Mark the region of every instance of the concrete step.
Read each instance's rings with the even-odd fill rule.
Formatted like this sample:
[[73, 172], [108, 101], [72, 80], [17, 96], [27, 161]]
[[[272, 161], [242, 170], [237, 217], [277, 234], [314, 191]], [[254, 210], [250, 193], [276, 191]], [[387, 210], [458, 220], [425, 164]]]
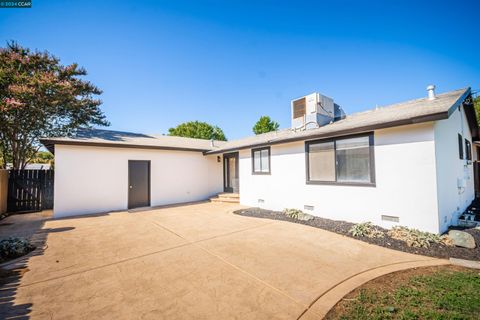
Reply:
[[222, 192], [224, 193], [220, 193], [216, 196], [223, 199], [224, 198], [239, 199], [239, 194], [237, 193], [230, 193]]
[[216, 198], [212, 198], [211, 197], [210, 202], [219, 203], [239, 203], [239, 200], [231, 199], [222, 199]]
[[218, 197], [214, 197], [210, 198], [211, 203], [212, 202], [225, 203], [240, 203], [239, 198], [234, 198], [220, 197], [216, 196]]

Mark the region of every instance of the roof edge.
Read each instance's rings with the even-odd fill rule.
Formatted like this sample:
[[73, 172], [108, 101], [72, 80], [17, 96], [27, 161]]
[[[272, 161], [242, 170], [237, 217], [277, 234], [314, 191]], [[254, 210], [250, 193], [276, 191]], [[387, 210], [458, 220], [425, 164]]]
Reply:
[[463, 90], [465, 90], [464, 92], [455, 102], [448, 110], [448, 116], [450, 117], [452, 115], [456, 108], [458, 108], [465, 100], [470, 94], [471, 96], [471, 89], [472, 88], [468, 87]]
[[329, 138], [352, 134], [365, 132], [382, 129], [407, 125], [423, 123], [433, 121], [448, 119], [449, 116], [448, 111], [433, 114], [426, 116], [420, 116], [412, 118], [371, 125], [329, 133], [321, 133], [313, 135], [287, 138], [279, 138], [279, 140], [271, 140], [266, 142], [241, 146], [241, 147], [218, 150], [212, 150], [203, 153], [206, 155], [217, 154], [256, 147], [301, 141], [313, 140], [323, 138]]
[[[480, 134], [479, 126], [477, 117], [473, 101], [471, 94], [471, 88], [469, 87], [462, 97], [460, 97], [464, 99], [460, 99], [456, 103], [455, 107], [463, 106], [469, 128], [471, 132], [472, 137], [472, 141], [476, 141], [479, 140]], [[465, 100], [469, 97], [471, 98], [469, 103], [465, 103]], [[453, 112], [455, 110], [452, 110], [452, 114]]]
[[[205, 155], [217, 154], [251, 148], [299, 141], [305, 141], [323, 138], [329, 138], [358, 133], [401, 126], [448, 119], [451, 115], [465, 100], [471, 93], [471, 87], [465, 87], [464, 91], [451, 107], [446, 111], [441, 112], [428, 115], [419, 116], [408, 119], [399, 120], [382, 123], [356, 128], [343, 130], [331, 133], [320, 133], [315, 135], [285, 138], [278, 138], [279, 140], [274, 139], [266, 142], [251, 144], [234, 148], [230, 148], [217, 150], [212, 150], [204, 152]], [[478, 140], [479, 129], [478, 122], [472, 121], [471, 116], [472, 112], [469, 111], [467, 115], [469, 118], [469, 125], [474, 125], [476, 122], [476, 127], [471, 127], [472, 134], [476, 133], [476, 137]], [[464, 110], [469, 110], [473, 108], [467, 108]]]
[[203, 149], [180, 147], [157, 146], [149, 145], [127, 144], [114, 143], [104, 142], [97, 142], [75, 141], [69, 141], [59, 140], [45, 138], [39, 140], [50, 152], [54, 153], [54, 146], [57, 145], [85, 146], [103, 147], [120, 148], [150, 149], [163, 150], [185, 151], [192, 152], [199, 152], [204, 153], [212, 149]]

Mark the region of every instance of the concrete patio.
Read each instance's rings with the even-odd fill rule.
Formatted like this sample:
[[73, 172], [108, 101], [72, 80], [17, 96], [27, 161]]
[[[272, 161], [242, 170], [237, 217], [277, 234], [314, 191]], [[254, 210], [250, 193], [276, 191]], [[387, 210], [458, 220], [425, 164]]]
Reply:
[[32, 236], [40, 248], [28, 257], [2, 267], [4, 271], [14, 270], [0, 281], [0, 318], [63, 319], [68, 318], [117, 319], [320, 319], [344, 295], [357, 286], [382, 274], [411, 267], [442, 264], [446, 261], [399, 252], [371, 245], [319, 229], [292, 223], [239, 216], [231, 212], [242, 207], [238, 204], [216, 203], [199, 203], [188, 205], [167, 207], [135, 213], [123, 212], [54, 220], [35, 214], [11, 216], [0, 223], [0, 238], [12, 235]]

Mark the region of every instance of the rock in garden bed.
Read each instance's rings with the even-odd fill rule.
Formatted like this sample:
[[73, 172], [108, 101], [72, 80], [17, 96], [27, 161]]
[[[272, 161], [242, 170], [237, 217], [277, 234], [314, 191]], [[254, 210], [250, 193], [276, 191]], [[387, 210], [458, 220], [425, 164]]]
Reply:
[[[238, 215], [261, 218], [286, 221], [302, 224], [333, 232], [359, 240], [373, 244], [405, 252], [440, 258], [455, 258], [471, 260], [480, 260], [480, 250], [478, 246], [474, 249], [447, 245], [442, 242], [437, 243], [429, 242], [429, 247], [418, 247], [408, 246], [407, 242], [396, 239], [389, 235], [388, 230], [375, 226], [375, 232], [370, 236], [353, 236], [350, 231], [356, 224], [343, 221], [338, 221], [314, 216], [309, 220], [305, 221], [293, 218], [282, 212], [268, 210], [257, 208], [250, 208], [234, 211]], [[461, 230], [471, 236], [477, 244], [480, 244], [480, 229], [471, 229]], [[379, 236], [380, 232], [384, 235]]]
[[464, 231], [456, 230], [451, 230], [448, 232], [448, 236], [452, 241], [455, 246], [473, 249], [476, 247], [476, 243], [474, 237], [470, 234]]

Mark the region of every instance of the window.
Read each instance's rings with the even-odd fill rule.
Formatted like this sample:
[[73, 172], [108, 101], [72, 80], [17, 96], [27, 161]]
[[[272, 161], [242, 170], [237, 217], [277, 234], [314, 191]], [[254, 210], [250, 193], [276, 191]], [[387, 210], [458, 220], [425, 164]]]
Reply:
[[472, 160], [472, 154], [471, 145], [470, 140], [469, 142], [466, 138], [465, 140], [465, 149], [466, 159], [468, 160]]
[[337, 178], [337, 181], [342, 182], [370, 182], [370, 158], [369, 137], [367, 136], [357, 138], [340, 140], [336, 141]]
[[252, 149], [252, 173], [255, 174], [270, 174], [270, 147], [263, 147], [265, 148]]
[[333, 182], [336, 181], [335, 172], [335, 158], [334, 141], [322, 143], [312, 144], [309, 145], [309, 169], [310, 175], [309, 180], [320, 181], [329, 181]]
[[459, 155], [459, 159], [464, 159], [463, 150], [463, 139], [461, 134], [458, 134], [458, 139]]
[[374, 176], [373, 136], [372, 133], [367, 135], [363, 135], [319, 141], [306, 142], [307, 178], [307, 183], [330, 184], [374, 185], [375, 181]]

